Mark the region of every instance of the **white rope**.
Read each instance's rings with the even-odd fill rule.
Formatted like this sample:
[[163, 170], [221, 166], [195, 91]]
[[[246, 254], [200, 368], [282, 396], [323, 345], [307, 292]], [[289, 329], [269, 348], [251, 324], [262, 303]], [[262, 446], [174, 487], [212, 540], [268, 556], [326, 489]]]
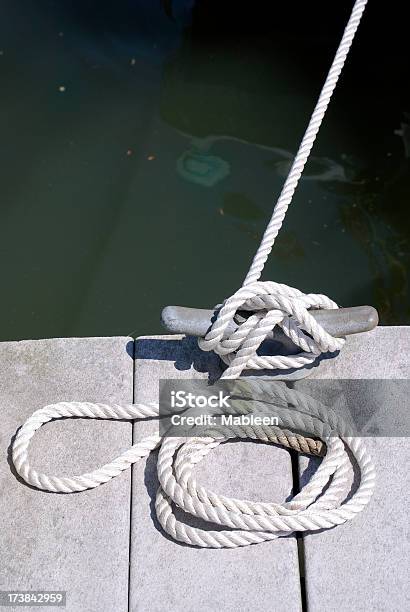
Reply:
[[340, 75], [366, 6], [368, 0], [356, 0], [350, 17], [338, 48], [305, 133], [285, 182], [271, 218], [244, 282], [245, 285], [250, 285], [259, 279], [283, 222], [294, 193], [318, 133], [326, 111]]
[[[309, 312], [308, 308], [323, 308], [332, 309], [337, 308], [337, 304], [324, 295], [304, 294], [300, 291], [285, 285], [272, 282], [256, 282], [251, 285], [246, 285], [225, 301], [214, 323], [206, 336], [198, 341], [201, 350], [217, 352], [229, 367], [223, 374], [223, 378], [237, 378], [244, 369], [263, 369], [276, 368], [280, 369], [299, 368], [311, 363], [323, 352], [336, 352], [344, 345], [344, 339], [335, 338], [325, 331]], [[303, 351], [295, 356], [257, 356], [257, 350], [263, 341], [276, 325], [280, 326], [285, 334]], [[239, 309], [254, 312], [227, 339], [223, 339], [227, 328]]]
[[[373, 492], [375, 479], [374, 467], [360, 439], [353, 434], [338, 415], [304, 394], [287, 388], [284, 383], [258, 381], [264, 398], [269, 395], [270, 410], [280, 418], [281, 426], [239, 427], [232, 426], [211, 430], [209, 437], [183, 438], [148, 436], [108, 464], [94, 471], [80, 476], [66, 477], [49, 476], [33, 469], [29, 464], [28, 449], [35, 432], [44, 423], [56, 418], [77, 417], [116, 419], [158, 417], [158, 404], [145, 405], [141, 404], [126, 406], [71, 402], [51, 405], [36, 411], [19, 430], [13, 446], [13, 461], [19, 475], [29, 484], [44, 490], [68, 493], [93, 488], [107, 482], [159, 446], [157, 470], [160, 484], [155, 505], [158, 519], [164, 530], [177, 540], [191, 545], [216, 548], [227, 547], [231, 548], [273, 539], [297, 531], [326, 529], [343, 523], [352, 518], [366, 506]], [[222, 442], [235, 438], [275, 442], [293, 436], [319, 437], [326, 445], [326, 455], [312, 479], [291, 501], [283, 504], [256, 502], [231, 498], [217, 494], [199, 485], [192, 474], [194, 467]], [[174, 513], [173, 504], [190, 514], [225, 529], [220, 531], [189, 526], [178, 519]], [[360, 470], [360, 485], [351, 497], [346, 499], [346, 487], [353, 472], [353, 465], [345, 449], [348, 448]], [[258, 401], [258, 389], [252, 388], [252, 397]], [[238, 413], [244, 412], [239, 405]]]
[[[285, 368], [299, 368], [313, 362], [320, 353], [339, 350], [344, 344], [343, 339], [332, 339], [322, 327], [313, 321], [308, 312], [308, 308], [338, 308], [337, 304], [325, 296], [313, 294], [306, 295], [298, 290], [283, 284], [264, 282], [258, 282], [265, 264], [284, 221], [285, 216], [315, 140], [355, 35], [368, 0], [356, 0], [349, 20], [307, 128], [258, 249], [255, 255], [243, 285], [235, 294], [226, 300], [215, 321], [204, 339], [199, 340], [199, 347], [205, 351], [213, 350], [230, 366], [223, 376], [227, 378], [234, 378], [246, 369]], [[305, 352], [296, 356], [263, 358], [256, 355], [256, 351], [267, 335], [276, 325], [280, 326], [287, 335]], [[257, 311], [258, 315], [247, 320], [229, 339], [222, 341], [227, 324], [235, 317], [239, 308]], [[314, 343], [303, 332], [310, 334], [312, 327], [315, 331]]]
[[[72, 477], [49, 476], [32, 468], [29, 463], [28, 449], [35, 432], [45, 423], [57, 418], [70, 417], [113, 419], [140, 419], [158, 417], [158, 404], [110, 405], [81, 402], [67, 402], [50, 405], [36, 411], [18, 431], [13, 446], [13, 461], [19, 475], [29, 484], [48, 491], [68, 493], [93, 488], [107, 482], [158, 447], [158, 476], [160, 484], [156, 501], [156, 512], [162, 526], [175, 540], [203, 547], [236, 547], [268, 540], [297, 531], [325, 529], [344, 523], [364, 508], [373, 493], [375, 475], [373, 465], [359, 438], [355, 437], [337, 415], [305, 396], [278, 383], [270, 383], [271, 404], [281, 415], [281, 427], [235, 427], [211, 432], [207, 438], [179, 438], [148, 436], [108, 464], [92, 472]], [[331, 337], [315, 320], [308, 311], [313, 308], [338, 308], [335, 303], [324, 295], [308, 294], [282, 284], [259, 281], [262, 270], [276, 238], [318, 131], [365, 7], [367, 0], [356, 0], [351, 16], [302, 142], [243, 286], [224, 303], [213, 326], [200, 344], [201, 348], [217, 352], [228, 365], [223, 378], [237, 378], [244, 369], [297, 368], [312, 362], [322, 352], [339, 351], [345, 341]], [[304, 452], [320, 453], [326, 445], [325, 457], [312, 479], [291, 501], [283, 504], [246, 501], [219, 495], [198, 485], [192, 474], [195, 465], [222, 442], [233, 438], [239, 438], [279, 443]], [[262, 342], [276, 325], [303, 351], [294, 356], [259, 356], [257, 351]], [[173, 504], [190, 514], [225, 529], [209, 530], [189, 526], [177, 519], [173, 509]], [[352, 467], [346, 448], [357, 463], [361, 478], [360, 485], [349, 499], [342, 498]], [[228, 339], [224, 338], [224, 331], [240, 309], [251, 313]], [[250, 412], [245, 403], [239, 410]]]

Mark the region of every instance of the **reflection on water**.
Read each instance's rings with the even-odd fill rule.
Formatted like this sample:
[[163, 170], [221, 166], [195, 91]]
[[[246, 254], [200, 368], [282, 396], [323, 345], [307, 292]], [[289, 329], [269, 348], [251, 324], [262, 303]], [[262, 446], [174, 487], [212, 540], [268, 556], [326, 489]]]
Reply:
[[[301, 8], [296, 16], [292, 6], [279, 7], [251, 10], [249, 3], [231, 5], [194, 0], [154, 3], [142, 0], [62, 2], [47, 0], [4, 1], [0, 33], [0, 69], [2, 84], [0, 191], [0, 268], [2, 283], [0, 339], [85, 335], [144, 334], [161, 332], [158, 316], [163, 305], [170, 303], [207, 307], [220, 302], [240, 285], [264, 229], [308, 119], [349, 9], [331, 7], [323, 1]], [[404, 24], [391, 23], [392, 40], [379, 51], [376, 34], [389, 17], [374, 5], [368, 12], [344, 74], [264, 276], [305, 290], [326, 293], [343, 305], [370, 303], [380, 309], [382, 323], [409, 323], [409, 126], [410, 99], [403, 34]]]
[[212, 187], [217, 183], [229, 175], [230, 171], [229, 163], [222, 159], [211, 155], [202, 153], [194, 150], [191, 150], [183, 153], [177, 161], [177, 169], [181, 177], [188, 181], [193, 182], [206, 187]]

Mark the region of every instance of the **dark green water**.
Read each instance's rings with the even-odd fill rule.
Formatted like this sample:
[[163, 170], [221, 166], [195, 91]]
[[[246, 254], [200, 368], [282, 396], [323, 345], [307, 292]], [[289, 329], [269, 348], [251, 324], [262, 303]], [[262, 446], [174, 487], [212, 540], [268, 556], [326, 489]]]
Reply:
[[[166, 303], [209, 307], [227, 297], [243, 280], [306, 124], [351, 7], [319, 2], [288, 6], [253, 10], [250, 5], [207, 2], [125, 2], [2, 0], [0, 34], [1, 119], [0, 208], [0, 339], [160, 333], [159, 314]], [[263, 277], [328, 295], [344, 306], [370, 303], [378, 308], [383, 324], [409, 324], [410, 146], [410, 104], [405, 23], [396, 23], [394, 7], [388, 12], [371, 2], [308, 166]]]

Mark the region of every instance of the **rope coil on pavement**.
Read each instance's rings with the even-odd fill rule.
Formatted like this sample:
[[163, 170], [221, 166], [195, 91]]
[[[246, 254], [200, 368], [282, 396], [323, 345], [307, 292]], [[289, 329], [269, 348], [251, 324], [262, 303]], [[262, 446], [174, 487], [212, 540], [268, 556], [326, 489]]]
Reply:
[[[29, 465], [28, 448], [35, 431], [44, 423], [56, 418], [73, 417], [116, 419], [133, 418], [150, 418], [159, 415], [158, 404], [139, 404], [126, 406], [71, 402], [54, 404], [36, 411], [19, 430], [13, 448], [13, 461], [18, 473], [29, 484], [44, 490], [68, 493], [93, 488], [107, 482], [158, 447], [159, 451], [157, 467], [160, 485], [155, 504], [158, 519], [164, 530], [177, 540], [191, 545], [216, 548], [227, 547], [232, 548], [269, 540], [297, 531], [325, 529], [341, 524], [352, 518], [365, 507], [373, 493], [375, 478], [374, 468], [360, 438], [356, 437], [339, 416], [319, 402], [298, 391], [287, 388], [284, 383], [257, 381], [264, 391], [273, 412], [280, 417], [281, 426], [236, 426], [211, 429], [209, 437], [176, 438], [172, 437], [148, 436], [108, 464], [92, 472], [72, 477], [57, 477], [39, 473]], [[318, 469], [307, 485], [290, 501], [282, 504], [255, 502], [227, 497], [208, 490], [198, 484], [192, 474], [194, 467], [222, 442], [235, 438], [277, 443], [283, 435], [289, 440], [297, 431], [301, 431], [326, 443], [326, 453]], [[177, 518], [173, 508], [174, 504], [186, 512], [216, 526], [227, 528], [222, 530], [209, 530], [187, 525]], [[346, 489], [354, 467], [345, 449], [350, 451], [360, 470], [360, 484], [351, 497], [346, 500]]]
[[[297, 531], [325, 529], [341, 524], [352, 518], [366, 506], [373, 492], [375, 476], [374, 467], [360, 439], [353, 435], [338, 416], [321, 405], [282, 384], [269, 382], [273, 402], [279, 398], [286, 406], [274, 406], [281, 415], [281, 426], [239, 427], [211, 431], [208, 437], [179, 438], [148, 436], [108, 464], [92, 472], [72, 477], [49, 476], [35, 470], [29, 463], [28, 449], [35, 432], [45, 423], [57, 418], [72, 417], [111, 419], [141, 419], [157, 417], [159, 412], [158, 404], [110, 405], [85, 402], [64, 402], [47, 406], [36, 411], [21, 427], [14, 441], [12, 455], [17, 472], [27, 483], [47, 491], [68, 493], [93, 488], [107, 482], [158, 447], [158, 465], [159, 488], [156, 503], [157, 517], [165, 531], [178, 541], [203, 547], [237, 547], [273, 539]], [[307, 294], [283, 284], [258, 281], [282, 224], [340, 74], [364, 10], [368, 0], [356, 0], [352, 13], [301, 144], [242, 288], [224, 302], [212, 327], [199, 343], [202, 350], [214, 350], [229, 365], [222, 378], [237, 378], [244, 369], [299, 368], [314, 361], [321, 352], [336, 352], [342, 348], [344, 340], [331, 337], [315, 320], [308, 311], [313, 308], [337, 309], [337, 304], [324, 295]], [[303, 452], [325, 455], [317, 471], [306, 486], [291, 501], [282, 504], [247, 501], [219, 495], [198, 485], [193, 475], [193, 469], [209, 452], [225, 441], [234, 438], [256, 440], [281, 444]], [[300, 354], [288, 356], [259, 356], [257, 350], [266, 336], [277, 324], [300, 350]], [[218, 526], [218, 530], [207, 530], [184, 524], [176, 516], [173, 509], [174, 504], [186, 512]], [[342, 498], [352, 467], [346, 449], [350, 452], [360, 470], [360, 485], [348, 500]], [[237, 316], [239, 310], [251, 312], [228, 339], [223, 336], [228, 323]]]

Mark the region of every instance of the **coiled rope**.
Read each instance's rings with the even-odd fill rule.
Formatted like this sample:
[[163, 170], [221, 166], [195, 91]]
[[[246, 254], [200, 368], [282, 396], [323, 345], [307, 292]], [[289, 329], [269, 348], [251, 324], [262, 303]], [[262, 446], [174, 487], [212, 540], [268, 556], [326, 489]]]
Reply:
[[[237, 427], [213, 432], [208, 438], [175, 438], [155, 436], [146, 437], [113, 461], [92, 472], [72, 477], [49, 476], [33, 469], [29, 464], [28, 449], [36, 430], [48, 421], [65, 417], [113, 419], [141, 419], [159, 416], [158, 404], [111, 405], [82, 402], [64, 402], [47, 406], [34, 412], [18, 431], [13, 446], [13, 461], [19, 475], [28, 483], [40, 489], [68, 493], [93, 488], [107, 482], [158, 447], [158, 475], [160, 486], [157, 494], [156, 507], [158, 518], [164, 530], [177, 540], [202, 547], [236, 547], [271, 539], [297, 531], [325, 529], [349, 520], [369, 502], [374, 486], [374, 467], [360, 439], [352, 435], [340, 418], [320, 404], [285, 386], [270, 383], [271, 402], [281, 402], [281, 427]], [[306, 294], [282, 284], [258, 281], [279, 231], [322, 121], [368, 0], [356, 0], [351, 15], [303, 139], [242, 288], [224, 302], [212, 327], [199, 343], [202, 350], [214, 350], [229, 365], [222, 378], [237, 378], [244, 369], [279, 368], [298, 368], [310, 363], [322, 352], [334, 352], [342, 347], [344, 341], [331, 337], [308, 312], [312, 308], [337, 308], [337, 304], [324, 295]], [[326, 453], [317, 471], [308, 484], [289, 502], [283, 504], [251, 502], [221, 496], [198, 485], [192, 475], [193, 467], [222, 442], [234, 438], [248, 439], [279, 443], [300, 451], [320, 454], [326, 445]], [[258, 356], [257, 350], [266, 336], [277, 324], [303, 352], [293, 356]], [[227, 529], [211, 531], [186, 525], [175, 517], [173, 503], [186, 512]], [[348, 501], [341, 499], [351, 465], [345, 447], [350, 451], [360, 470], [361, 479], [359, 487]], [[238, 311], [248, 310], [252, 313], [228, 339], [223, 339], [225, 329]]]

